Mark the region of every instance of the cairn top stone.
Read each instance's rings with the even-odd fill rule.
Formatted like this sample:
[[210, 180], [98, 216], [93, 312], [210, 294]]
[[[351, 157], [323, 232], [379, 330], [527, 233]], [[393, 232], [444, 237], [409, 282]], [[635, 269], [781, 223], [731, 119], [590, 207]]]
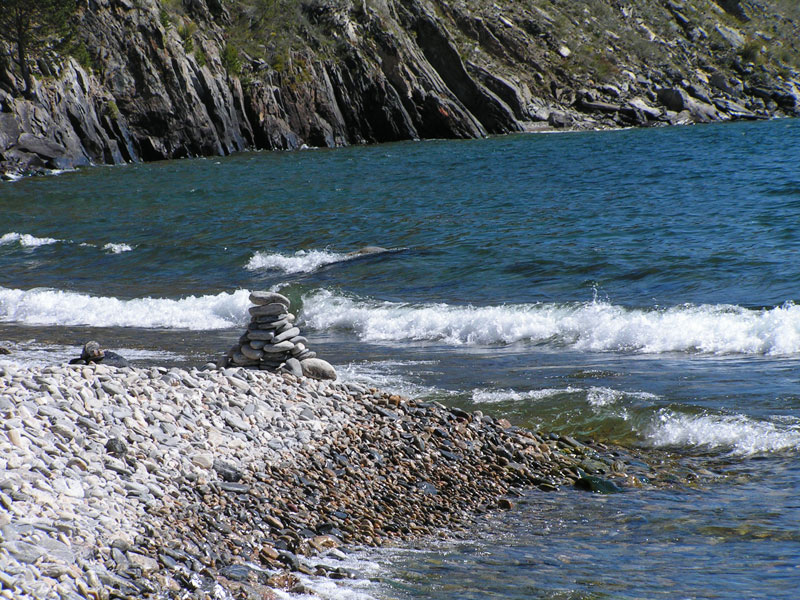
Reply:
[[263, 291], [252, 291], [249, 298], [252, 303], [258, 306], [267, 305], [275, 303], [282, 304], [288, 309], [290, 305], [290, 300], [283, 295], [275, 292]]

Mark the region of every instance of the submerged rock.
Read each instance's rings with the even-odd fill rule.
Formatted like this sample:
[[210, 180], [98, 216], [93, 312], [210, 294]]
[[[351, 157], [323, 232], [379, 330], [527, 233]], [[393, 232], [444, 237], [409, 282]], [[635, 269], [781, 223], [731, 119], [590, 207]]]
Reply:
[[612, 481], [596, 476], [587, 474], [579, 469], [579, 478], [575, 481], [574, 486], [578, 489], [596, 493], [607, 494], [620, 493], [625, 491]]

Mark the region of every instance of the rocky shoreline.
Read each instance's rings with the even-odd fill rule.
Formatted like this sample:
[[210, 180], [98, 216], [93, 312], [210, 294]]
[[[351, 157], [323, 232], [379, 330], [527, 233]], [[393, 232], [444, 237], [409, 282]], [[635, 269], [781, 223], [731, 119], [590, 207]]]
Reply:
[[0, 598], [271, 598], [280, 590], [307, 592], [299, 577], [312, 574], [337, 579], [349, 577], [345, 569], [321, 565], [320, 557], [342, 558], [349, 547], [382, 545], [459, 531], [481, 512], [511, 508], [514, 495], [524, 489], [554, 490], [566, 486], [605, 492], [638, 485], [654, 476], [650, 467], [625, 451], [554, 435], [539, 435], [483, 414], [411, 400], [352, 383], [325, 381], [242, 368], [193, 370], [76, 365], [27, 367], [10, 363], [0, 367]]
[[799, 11], [791, 6], [773, 7], [745, 0], [598, 1], [592, 8], [569, 0], [545, 0], [537, 3], [416, 0], [371, 3], [348, 0], [286, 1], [284, 20], [263, 15], [246, 0], [88, 0], [73, 16], [73, 55], [51, 49], [28, 61], [34, 83], [25, 95], [22, 75], [12, 59], [14, 44], [0, 39], [0, 179], [86, 166], [229, 154], [249, 149], [295, 149], [435, 138], [468, 138], [527, 131], [655, 126], [800, 116]]

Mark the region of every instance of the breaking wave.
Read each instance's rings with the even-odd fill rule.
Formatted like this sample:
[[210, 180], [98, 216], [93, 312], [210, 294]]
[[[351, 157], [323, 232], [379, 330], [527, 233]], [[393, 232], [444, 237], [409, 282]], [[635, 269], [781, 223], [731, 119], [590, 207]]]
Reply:
[[672, 352], [719, 354], [785, 355], [800, 352], [800, 307], [791, 303], [768, 309], [754, 310], [732, 305], [682, 305], [664, 309], [631, 309], [600, 301], [566, 304], [544, 303], [479, 307], [442, 304], [416, 304], [370, 301], [338, 295], [327, 290], [319, 290], [304, 296], [303, 314], [308, 325], [318, 329], [334, 328], [351, 331], [366, 341], [436, 341], [454, 345], [486, 345], [522, 342], [552, 345], [586, 351], [616, 351], [649, 354]]
[[247, 289], [234, 292], [174, 299], [144, 297], [125, 300], [114, 297], [95, 296], [74, 292], [41, 288], [23, 290], [0, 287], [0, 321], [42, 325], [58, 325], [104, 327], [169, 328], [199, 330], [232, 328], [242, 326], [247, 322], [247, 310], [250, 305]]
[[49, 245], [64, 241], [58, 239], [47, 237], [37, 237], [30, 234], [21, 234], [17, 232], [10, 232], [0, 236], [0, 245], [8, 245], [16, 243], [25, 248], [35, 248], [40, 246]]
[[739, 456], [747, 456], [782, 452], [800, 449], [800, 420], [793, 418], [783, 418], [784, 422], [772, 420], [768, 421], [757, 420], [743, 415], [719, 415], [709, 414], [691, 415], [679, 413], [665, 408], [660, 410], [645, 433], [647, 441], [657, 447], [687, 447], [707, 451], [720, 451]]
[[323, 266], [352, 259], [356, 255], [332, 252], [325, 250], [301, 250], [292, 255], [286, 255], [277, 253], [257, 252], [251, 257], [246, 265], [247, 270], [277, 270], [288, 274], [305, 273], [313, 272]]

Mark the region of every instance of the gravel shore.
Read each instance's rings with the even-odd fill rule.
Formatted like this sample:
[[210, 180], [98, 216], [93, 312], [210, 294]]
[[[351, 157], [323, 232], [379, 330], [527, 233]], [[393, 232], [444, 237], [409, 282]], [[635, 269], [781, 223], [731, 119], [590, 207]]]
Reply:
[[534, 486], [547, 491], [568, 485], [602, 492], [639, 484], [650, 469], [641, 462], [627, 460], [625, 451], [581, 443], [566, 437], [539, 435], [483, 414], [405, 399], [352, 383], [331, 382], [239, 368], [199, 370], [68, 365], [39, 368], [7, 364], [0, 369], [0, 598], [272, 598], [278, 589], [305, 593], [301, 575], [322, 575], [335, 579], [348, 578], [346, 570], [319, 565], [318, 557], [341, 557], [351, 547], [380, 545], [463, 530], [479, 512], [511, 508], [515, 492]]

